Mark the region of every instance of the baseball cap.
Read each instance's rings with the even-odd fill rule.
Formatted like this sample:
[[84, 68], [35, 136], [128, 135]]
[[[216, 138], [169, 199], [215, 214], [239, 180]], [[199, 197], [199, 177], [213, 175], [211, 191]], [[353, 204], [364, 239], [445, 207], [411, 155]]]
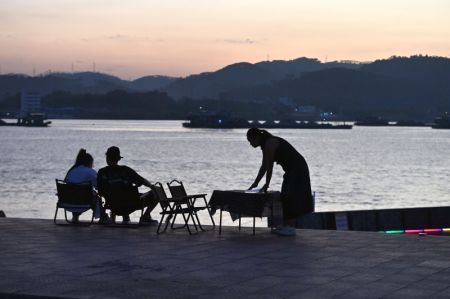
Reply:
[[120, 154], [120, 149], [116, 146], [112, 146], [108, 148], [106, 152], [106, 156], [111, 157], [109, 158], [114, 158], [119, 159], [123, 158]]

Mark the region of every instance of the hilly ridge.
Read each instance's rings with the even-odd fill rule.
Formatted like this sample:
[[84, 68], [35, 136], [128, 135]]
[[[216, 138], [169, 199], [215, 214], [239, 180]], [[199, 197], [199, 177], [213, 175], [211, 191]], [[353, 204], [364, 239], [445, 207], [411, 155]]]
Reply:
[[352, 69], [359, 68], [360, 64], [345, 62], [337, 62], [323, 63], [316, 59], [302, 57], [296, 59], [287, 61], [279, 60], [258, 62], [254, 64], [248, 63], [238, 63], [227, 66], [215, 72], [205, 73], [197, 75], [193, 75], [176, 80], [167, 86], [164, 90], [171, 96], [178, 99], [183, 97], [200, 98], [220, 98], [221, 94], [235, 88], [261, 85], [266, 84], [289, 77], [298, 76], [304, 73], [314, 71], [337, 67], [343, 67]]
[[[368, 63], [357, 63], [349, 61], [323, 63], [318, 60], [304, 57], [287, 61], [265, 61], [252, 64], [244, 62], [232, 64], [213, 72], [208, 72], [181, 78], [175, 78], [160, 76], [150, 76], [131, 81], [127, 81], [113, 76], [96, 73], [81, 73], [71, 74], [57, 73], [34, 77], [15, 75], [0, 75], [0, 110], [9, 111], [18, 107], [19, 103], [18, 92], [25, 88], [42, 92], [46, 98], [51, 99], [51, 108], [76, 107], [88, 112], [90, 100], [98, 102], [97, 109], [113, 109], [106, 104], [113, 100], [119, 110], [113, 113], [118, 116], [124, 113], [122, 109], [127, 108], [126, 102], [134, 102], [134, 111], [138, 111], [140, 106], [145, 107], [150, 110], [158, 104], [166, 115], [181, 117], [198, 108], [200, 104], [213, 110], [224, 109], [238, 114], [245, 110], [247, 115], [251, 115], [253, 107], [263, 107], [268, 116], [300, 106], [309, 105], [324, 111], [333, 111], [349, 119], [373, 115], [395, 118], [403, 117], [413, 119], [430, 119], [445, 111], [450, 111], [450, 58], [442, 57], [418, 55], [409, 57], [393, 57]], [[129, 117], [136, 114], [130, 112]], [[144, 113], [138, 117], [146, 117]]]
[[31, 76], [16, 74], [0, 75], [0, 99], [7, 94], [12, 94], [20, 92], [22, 90], [31, 90], [39, 92], [45, 95], [57, 91], [63, 91], [75, 93], [95, 93], [103, 94], [115, 90], [124, 90], [132, 92], [141, 91], [151, 91], [161, 89], [177, 78], [164, 76], [147, 76], [132, 81], [124, 80], [114, 76], [106, 74], [94, 72], [80, 72], [78, 73], [53, 73], [37, 76]]

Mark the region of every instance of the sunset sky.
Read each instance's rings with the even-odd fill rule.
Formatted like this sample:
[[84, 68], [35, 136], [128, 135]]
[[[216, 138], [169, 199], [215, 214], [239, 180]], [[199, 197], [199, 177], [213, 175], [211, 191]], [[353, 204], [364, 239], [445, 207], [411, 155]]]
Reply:
[[158, 1], [138, 0], [0, 0], [0, 59], [1, 73], [15, 73], [38, 74], [49, 70], [71, 72], [72, 64], [75, 71], [91, 70], [95, 61], [97, 71], [113, 74], [125, 79], [133, 79], [146, 75], [161, 75], [182, 76], [207, 71], [213, 71], [232, 63], [244, 61], [251, 62], [280, 59], [286, 60], [304, 56], [330, 61], [346, 59], [366, 61], [398, 55], [424, 54], [450, 56], [450, 1], [444, 0], [307, 0], [165, 0]]

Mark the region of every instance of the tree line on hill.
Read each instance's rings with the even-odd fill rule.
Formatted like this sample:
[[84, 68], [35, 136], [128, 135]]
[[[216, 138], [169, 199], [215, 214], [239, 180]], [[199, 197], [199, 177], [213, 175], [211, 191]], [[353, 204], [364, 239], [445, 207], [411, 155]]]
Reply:
[[[354, 119], [370, 116], [381, 116], [393, 119], [405, 119], [428, 120], [445, 111], [450, 111], [450, 58], [418, 55], [409, 57], [394, 57], [369, 63], [357, 63], [348, 61], [323, 63], [315, 59], [304, 58], [288, 61], [277, 61], [254, 63], [239, 63], [228, 66], [215, 72], [205, 73], [184, 78], [150, 77], [132, 82], [140, 82], [139, 89], [119, 84], [120, 79], [91, 73], [77, 76], [74, 80], [74, 74], [70, 74], [47, 78], [51, 84], [44, 78], [26, 79], [33, 82], [32, 86], [45, 86], [43, 103], [46, 108], [56, 111], [65, 109], [75, 117], [170, 119], [184, 119], [187, 114], [198, 111], [200, 106], [211, 111], [224, 110], [248, 118], [262, 117], [279, 119], [299, 106], [313, 106], [325, 111], [332, 111], [339, 114], [343, 119]], [[4, 91], [0, 101], [0, 111], [10, 111], [16, 109], [19, 102], [18, 86], [23, 86], [11, 77], [0, 76], [0, 91]], [[145, 85], [151, 81], [153, 85]]]
[[[267, 110], [255, 111], [255, 104], [251, 102], [245, 102], [230, 100], [221, 101], [210, 99], [200, 99], [196, 100], [188, 98], [176, 100], [170, 97], [164, 92], [157, 91], [145, 92], [131, 92], [120, 90], [116, 90], [103, 94], [78, 94], [67, 92], [55, 92], [45, 96], [42, 99], [42, 105], [50, 118], [74, 118], [97, 119], [170, 119], [178, 120], [185, 119], [191, 114], [206, 111], [215, 111], [235, 113], [242, 117], [259, 117], [263, 119], [271, 118], [273, 115], [272, 110], [269, 106]], [[20, 93], [6, 97], [0, 104], [0, 111], [5, 116], [7, 111], [13, 117], [20, 109]]]

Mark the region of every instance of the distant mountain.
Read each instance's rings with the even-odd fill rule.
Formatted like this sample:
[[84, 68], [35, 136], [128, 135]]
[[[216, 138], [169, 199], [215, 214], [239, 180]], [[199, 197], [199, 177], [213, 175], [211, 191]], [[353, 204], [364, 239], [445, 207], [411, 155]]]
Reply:
[[128, 87], [133, 90], [138, 91], [147, 91], [163, 89], [171, 83], [177, 79], [173, 77], [163, 76], [146, 76], [135, 80], [128, 83]]
[[409, 115], [413, 117], [425, 118], [440, 112], [450, 110], [450, 59], [441, 57], [413, 56], [408, 58], [402, 57], [393, 57], [389, 59], [381, 60], [352, 69], [346, 68], [333, 68], [305, 73], [299, 76], [250, 87], [241, 87], [229, 90], [221, 98], [225, 100], [232, 100], [266, 102], [275, 102], [282, 98], [288, 98], [298, 105], [310, 105], [356, 117], [369, 114], [378, 115]]
[[[294, 106], [311, 105], [320, 109], [337, 112], [348, 119], [362, 117], [369, 114], [393, 118], [430, 119], [442, 112], [450, 110], [450, 58], [418, 55], [409, 57], [393, 57], [368, 63], [358, 63], [350, 61], [339, 61], [323, 63], [316, 59], [302, 58], [286, 61], [265, 61], [252, 64], [244, 62], [233, 64], [213, 72], [192, 75], [185, 78], [175, 78], [159, 76], [148, 76], [132, 81], [128, 81], [109, 75], [89, 72], [72, 74], [58, 73], [35, 77], [19, 75], [0, 75], [0, 99], [5, 98], [1, 106], [5, 112], [19, 106], [19, 98], [15, 95], [22, 89], [35, 90], [51, 96], [55, 91], [62, 91], [52, 98], [53, 108], [62, 108], [55, 103], [59, 101], [68, 107], [75, 106], [78, 99], [87, 99], [85, 104], [90, 101], [90, 95], [104, 103], [111, 99], [119, 102], [134, 98], [138, 99], [137, 103], [143, 103], [150, 98], [154, 98], [152, 105], [160, 101], [185, 99], [185, 105], [179, 112], [198, 108], [200, 102], [212, 109], [225, 109], [233, 104], [236, 109], [246, 109], [246, 115], [250, 115], [253, 107], [263, 107], [269, 113], [280, 115], [279, 110], [291, 113]], [[147, 93], [157, 89], [162, 95], [165, 91], [168, 96]], [[165, 107], [170, 111], [174, 105]], [[121, 89], [124, 92], [113, 92]], [[75, 94], [70, 99], [69, 94]], [[64, 97], [69, 102], [63, 102]], [[122, 111], [117, 111], [118, 116]]]
[[106, 93], [113, 90], [142, 91], [151, 91], [164, 88], [177, 78], [161, 76], [149, 76], [140, 78], [133, 81], [127, 81], [111, 75], [93, 72], [82, 72], [78, 73], [53, 73], [45, 75], [32, 77], [24, 75], [0, 75], [0, 99], [7, 94], [14, 94], [24, 90], [38, 91], [45, 95], [57, 91], [65, 91], [75, 93]]
[[445, 57], [428, 56], [416, 55], [417, 56], [405, 57], [398, 57], [394, 56], [389, 59], [377, 60], [369, 64], [364, 65], [361, 69], [365, 71], [386, 76], [400, 78], [405, 78], [417, 81], [430, 81], [430, 79], [449, 82], [450, 78], [450, 59]]
[[227, 66], [215, 72], [205, 73], [189, 76], [185, 78], [176, 80], [165, 88], [169, 95], [175, 98], [189, 97], [192, 98], [220, 98], [221, 94], [229, 90], [244, 87], [260, 85], [287, 78], [300, 76], [303, 73], [338, 67], [343, 67], [351, 69], [359, 68], [362, 64], [351, 62], [337, 62], [323, 63], [316, 59], [302, 57], [294, 60], [286, 61], [280, 60], [259, 62], [254, 64], [242, 62]]
[[92, 72], [79, 72], [75, 73], [51, 73], [43, 77], [55, 77], [64, 78], [70, 80], [74, 80], [79, 81], [83, 83], [88, 86], [93, 84], [93, 83], [101, 81], [109, 82], [120, 85], [125, 81], [121, 79], [112, 75], [102, 73]]
[[295, 77], [307, 72], [317, 71], [330, 68], [336, 68], [341, 67], [345, 68], [354, 69], [360, 68], [362, 64], [360, 62], [350, 61], [336, 61], [323, 63], [316, 59], [303, 57], [292, 60], [286, 61], [281, 60], [267, 61], [260, 62], [255, 64], [271, 72], [275, 76], [272, 80], [278, 80], [283, 79], [287, 77]]
[[237, 63], [228, 66], [215, 72], [209, 73], [204, 73], [197, 75], [193, 75], [183, 79], [179, 79], [168, 85], [165, 89], [169, 95], [175, 98], [189, 97], [190, 98], [202, 98], [206, 97], [217, 98], [221, 92], [240, 86], [253, 85], [265, 83], [269, 83], [274, 76], [270, 71], [256, 65], [248, 63]]

